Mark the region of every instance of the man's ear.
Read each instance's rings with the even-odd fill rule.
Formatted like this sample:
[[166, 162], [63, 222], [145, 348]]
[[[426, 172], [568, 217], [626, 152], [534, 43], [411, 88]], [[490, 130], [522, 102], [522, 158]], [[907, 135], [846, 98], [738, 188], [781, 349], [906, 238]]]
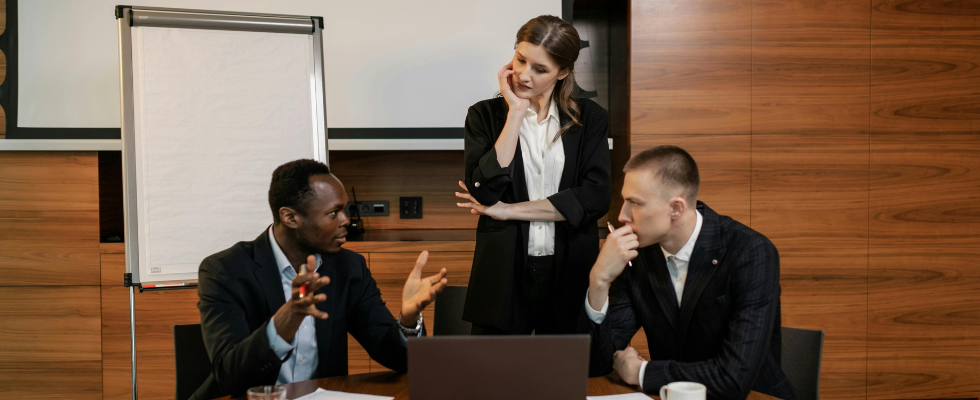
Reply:
[[295, 210], [289, 207], [281, 207], [279, 210], [279, 214], [280, 220], [283, 225], [291, 229], [297, 229], [299, 225], [299, 221], [298, 220], [300, 217], [299, 213]]
[[672, 219], [676, 219], [680, 217], [686, 211], [687, 205], [686, 201], [683, 197], [679, 196], [675, 196], [670, 202], [670, 215]]
[[558, 74], [557, 78], [558, 80], [562, 80], [564, 79], [570, 74], [571, 70], [569, 69], [564, 69]]

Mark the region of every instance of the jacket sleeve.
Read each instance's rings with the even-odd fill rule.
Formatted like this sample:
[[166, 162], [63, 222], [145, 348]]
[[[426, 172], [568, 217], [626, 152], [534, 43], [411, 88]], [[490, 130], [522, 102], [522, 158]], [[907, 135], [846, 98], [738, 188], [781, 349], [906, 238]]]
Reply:
[[464, 182], [469, 192], [480, 204], [489, 206], [497, 203], [506, 189], [510, 186], [513, 179], [514, 165], [517, 153], [508, 166], [502, 167], [498, 164], [496, 151], [494, 145], [499, 132], [492, 132], [491, 117], [489, 110], [479, 104], [469, 108], [464, 126], [464, 143], [465, 175]]
[[[351, 287], [352, 293], [356, 293], [356, 300], [352, 299], [351, 304], [352, 309], [348, 313], [349, 323], [348, 330], [367, 352], [371, 358], [388, 368], [400, 372], [407, 372], [407, 349], [404, 337], [398, 327], [398, 323], [386, 306], [376, 283], [366, 265], [363, 257], [359, 256], [363, 276], [357, 288]], [[397, 292], [389, 295], [399, 295]]]
[[609, 291], [609, 305], [605, 318], [601, 324], [594, 323], [588, 316], [583, 304], [579, 325], [579, 331], [588, 331], [591, 335], [590, 367], [589, 375], [593, 377], [606, 375], [613, 371], [613, 355], [616, 351], [625, 349], [640, 327], [636, 319], [628, 294], [627, 282], [628, 278], [624, 273], [613, 282]]
[[584, 131], [581, 168], [580, 174], [581, 178], [580, 185], [562, 190], [548, 198], [555, 208], [565, 218], [565, 222], [575, 228], [599, 219], [609, 211], [611, 193], [610, 156], [607, 138], [608, 124], [608, 117], [606, 111], [595, 105], [583, 118]]
[[658, 391], [661, 386], [674, 381], [692, 381], [706, 384], [708, 398], [725, 399], [744, 399], [749, 393], [767, 355], [780, 296], [778, 252], [768, 239], [761, 239], [752, 245], [739, 257], [731, 279], [732, 314], [729, 320], [729, 333], [722, 346], [722, 350], [718, 357], [698, 362], [680, 362], [669, 360], [651, 360], [646, 367], [643, 383], [645, 392]]
[[203, 337], [212, 365], [212, 378], [225, 394], [236, 396], [242, 395], [251, 387], [261, 384], [274, 384], [282, 363], [271, 349], [266, 330], [268, 321], [255, 330], [250, 332], [244, 309], [235, 300], [233, 292], [221, 278], [219, 261], [209, 258], [204, 260], [199, 271], [198, 293]]

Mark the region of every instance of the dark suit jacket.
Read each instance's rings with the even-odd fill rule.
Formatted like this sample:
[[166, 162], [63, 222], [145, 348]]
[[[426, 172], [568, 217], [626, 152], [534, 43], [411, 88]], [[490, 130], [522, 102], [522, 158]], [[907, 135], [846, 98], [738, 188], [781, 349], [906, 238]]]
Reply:
[[[562, 137], [565, 162], [557, 194], [548, 198], [566, 220], [556, 223], [555, 249], [556, 283], [555, 297], [556, 313], [563, 330], [574, 333], [584, 294], [588, 286], [589, 271], [599, 252], [597, 222], [608, 210], [611, 196], [610, 163], [607, 135], [607, 112], [591, 100], [579, 99], [582, 126], [573, 125]], [[523, 304], [524, 265], [527, 254], [529, 221], [499, 221], [482, 215], [478, 222], [475, 252], [463, 316], [468, 321], [517, 333], [526, 325], [528, 305]], [[499, 165], [494, 145], [504, 126], [508, 109], [504, 99], [499, 97], [477, 103], [469, 108], [464, 128], [465, 144], [465, 183], [470, 193], [482, 205], [492, 205], [498, 202], [517, 203], [529, 200], [520, 144], [510, 165], [503, 167]], [[570, 119], [560, 111], [559, 119], [562, 126]]]
[[[253, 241], [238, 243], [226, 250], [207, 257], [200, 266], [198, 288], [203, 338], [212, 363], [212, 374], [192, 398], [209, 399], [226, 395], [242, 395], [250, 387], [275, 384], [282, 363], [270, 348], [266, 327], [273, 315], [285, 302], [279, 271], [269, 240], [267, 229]], [[364, 347], [372, 358], [388, 368], [403, 372], [407, 370], [407, 354], [395, 319], [388, 310], [362, 256], [345, 249], [336, 254], [321, 254], [322, 263], [318, 271], [321, 276], [330, 276], [330, 283], [315, 293], [326, 293], [327, 299], [316, 307], [329, 314], [328, 320], [315, 320], [318, 355], [318, 366], [314, 379], [348, 374], [348, 357], [347, 336], [348, 332]]]
[[602, 324], [591, 323], [583, 309], [580, 327], [592, 333], [590, 375], [597, 376], [611, 373], [613, 353], [626, 347], [641, 326], [646, 333], [651, 359], [646, 367], [643, 383], [645, 391], [656, 393], [662, 385], [675, 381], [693, 381], [707, 385], [708, 399], [743, 399], [753, 390], [787, 400], [792, 399], [794, 394], [780, 366], [781, 337], [779, 267], [778, 251], [765, 236], [728, 217], [719, 215], [699, 201], [698, 210], [702, 213], [703, 223], [690, 260], [688, 273], [679, 308], [660, 245], [656, 244], [640, 249], [639, 255], [612, 284], [607, 315]]

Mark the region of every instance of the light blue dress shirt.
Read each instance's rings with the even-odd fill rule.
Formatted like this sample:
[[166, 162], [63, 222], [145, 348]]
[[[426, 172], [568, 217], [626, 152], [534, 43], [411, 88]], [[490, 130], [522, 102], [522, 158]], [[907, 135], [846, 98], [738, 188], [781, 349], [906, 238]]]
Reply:
[[[276, 384], [283, 384], [308, 380], [314, 376], [318, 365], [318, 353], [314, 317], [306, 315], [297, 331], [292, 343], [288, 343], [277, 333], [274, 323], [270, 318], [266, 331], [271, 348], [280, 360], [287, 356], [290, 350], [294, 351], [292, 356], [284, 360], [279, 373]], [[297, 274], [277, 242], [271, 226], [269, 232], [270, 243], [278, 266], [285, 299], [290, 299], [292, 295], [292, 281]], [[318, 270], [322, 263], [320, 255], [316, 253], [317, 265], [312, 272]]]

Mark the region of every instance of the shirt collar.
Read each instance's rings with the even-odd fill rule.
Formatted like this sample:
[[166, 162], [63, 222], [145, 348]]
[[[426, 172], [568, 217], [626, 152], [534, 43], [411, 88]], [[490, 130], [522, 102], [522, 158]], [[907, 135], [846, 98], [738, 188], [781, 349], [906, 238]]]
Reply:
[[[271, 225], [268, 231], [270, 243], [276, 260], [276, 262], [281, 274], [285, 271], [287, 267], [292, 267], [288, 259], [278, 244], [273, 232], [273, 228]], [[317, 262], [317, 268], [313, 270], [316, 271], [322, 264], [322, 259], [320, 254], [315, 254]], [[293, 268], [295, 272], [299, 271]]]
[[685, 262], [689, 262], [696, 242], [703, 224], [703, 218], [699, 211], [696, 210], [696, 225], [690, 237], [683, 247], [675, 254], [671, 254], [661, 246], [661, 248], [665, 258], [673, 256], [677, 259]]
[[[548, 115], [545, 119], [554, 119], [555, 122], [560, 123], [559, 119], [558, 114], [557, 102], [553, 99], [552, 99], [549, 106]], [[537, 122], [537, 113], [530, 108], [527, 109], [526, 117], [533, 121]]]

